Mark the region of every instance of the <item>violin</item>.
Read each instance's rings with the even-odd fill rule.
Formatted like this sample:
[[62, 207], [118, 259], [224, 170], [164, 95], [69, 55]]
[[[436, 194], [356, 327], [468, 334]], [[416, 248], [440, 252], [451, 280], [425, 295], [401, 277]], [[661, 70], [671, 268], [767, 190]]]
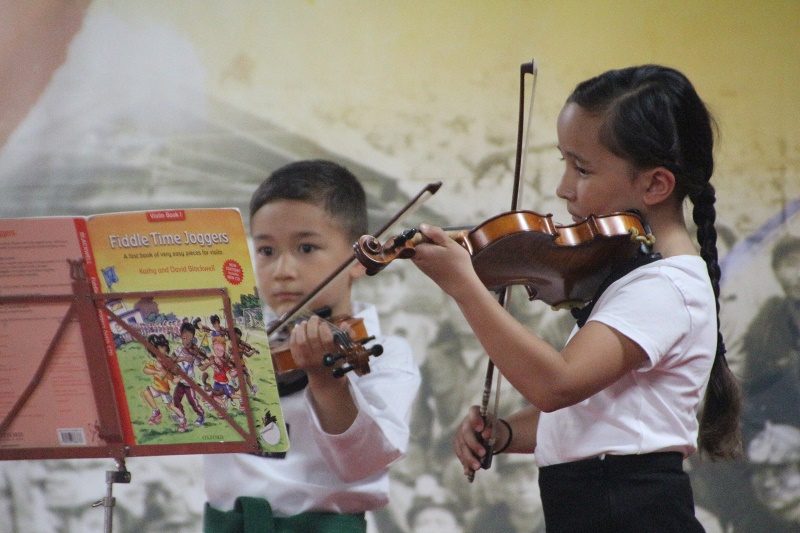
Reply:
[[208, 355], [201, 349], [195, 344], [192, 344], [188, 347], [184, 347], [184, 350], [190, 355], [203, 359], [208, 359]]
[[[333, 330], [334, 341], [339, 349], [339, 353], [325, 355], [322, 362], [327, 367], [332, 368], [332, 375], [338, 378], [343, 376], [347, 373], [353, 371], [359, 376], [370, 373], [369, 358], [373, 356], [380, 356], [383, 352], [383, 347], [378, 344], [368, 348], [364, 346], [376, 338], [368, 335], [363, 319], [346, 317], [330, 319], [329, 323]], [[291, 355], [291, 351], [288, 345], [288, 331], [277, 342], [270, 344], [270, 352], [272, 357], [274, 370], [278, 379], [291, 380], [295, 375], [304, 373], [297, 366]], [[355, 340], [351, 338], [343, 328], [348, 326], [354, 331]]]
[[236, 343], [238, 347], [240, 352], [248, 352], [240, 355], [245, 355], [260, 354], [260, 351], [242, 339], [242, 334], [241, 330], [237, 326], [233, 330], [235, 335], [233, 339]]
[[[635, 258], [643, 244], [652, 244], [652, 238], [642, 218], [635, 212], [622, 212], [601, 216], [591, 215], [583, 221], [569, 225], [558, 225], [553, 222], [552, 215], [541, 215], [532, 211], [517, 210], [495, 215], [472, 229], [448, 230], [447, 234], [470, 253], [475, 271], [485, 286], [496, 293], [510, 285], [524, 285], [530, 300], [539, 299], [554, 307], [571, 307], [583, 305], [591, 300], [601, 284], [614, 269]], [[411, 229], [387, 240], [385, 244], [370, 235], [362, 236], [354, 246], [355, 255], [369, 275], [375, 275], [396, 258], [411, 258], [416, 254], [415, 245], [431, 241], [416, 229]]]
[[248, 343], [242, 341], [238, 341], [238, 346], [242, 349], [246, 351], [251, 352], [256, 354], [260, 354], [260, 351]]
[[195, 329], [207, 334], [213, 334], [215, 333], [226, 338], [230, 338], [230, 333], [228, 328], [220, 326], [220, 330], [215, 330], [206, 326], [201, 323], [201, 318], [197, 317], [192, 323], [194, 325]]

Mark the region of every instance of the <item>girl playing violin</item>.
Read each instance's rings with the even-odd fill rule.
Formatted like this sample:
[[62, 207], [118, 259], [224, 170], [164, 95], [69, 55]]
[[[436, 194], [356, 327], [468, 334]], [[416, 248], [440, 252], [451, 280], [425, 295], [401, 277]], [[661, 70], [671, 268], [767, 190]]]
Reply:
[[[715, 190], [710, 181], [713, 169], [713, 120], [691, 83], [681, 72], [661, 66], [648, 65], [606, 72], [576, 86], [557, 118], [558, 145], [566, 167], [556, 191], [576, 223], [590, 216], [637, 209], [649, 223], [655, 239], [654, 249], [662, 258], [639, 267], [614, 282], [597, 298], [585, 324], [575, 328], [561, 352], [522, 326], [498, 302], [479, 280], [467, 251], [438, 228], [424, 225], [419, 228], [433, 243], [418, 245], [412, 261], [454, 299], [494, 364], [532, 406], [499, 421], [484, 420], [474, 405], [453, 438], [455, 452], [468, 475], [476, 470], [487, 451], [483, 443], [494, 437], [496, 450], [512, 453], [534, 453], [541, 472], [539, 481], [547, 532], [684, 532], [704, 530], [695, 517], [691, 485], [682, 468], [683, 459], [700, 450], [712, 458], [727, 458], [739, 453], [739, 389], [726, 363], [718, 319], [719, 271], [717, 260], [715, 221]], [[700, 255], [684, 223], [683, 199], [691, 199]]]

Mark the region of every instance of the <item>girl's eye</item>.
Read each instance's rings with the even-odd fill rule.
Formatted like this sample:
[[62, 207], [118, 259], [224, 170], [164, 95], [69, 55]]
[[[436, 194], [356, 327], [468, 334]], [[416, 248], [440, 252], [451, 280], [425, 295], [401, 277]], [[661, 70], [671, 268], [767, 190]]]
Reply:
[[268, 246], [263, 246], [265, 247], [260, 247], [256, 249], [257, 254], [262, 256], [269, 257], [273, 255], [273, 248]]
[[315, 246], [311, 244], [301, 244], [299, 247], [300, 252], [304, 254], [308, 254], [312, 252], [316, 249], [316, 246]]

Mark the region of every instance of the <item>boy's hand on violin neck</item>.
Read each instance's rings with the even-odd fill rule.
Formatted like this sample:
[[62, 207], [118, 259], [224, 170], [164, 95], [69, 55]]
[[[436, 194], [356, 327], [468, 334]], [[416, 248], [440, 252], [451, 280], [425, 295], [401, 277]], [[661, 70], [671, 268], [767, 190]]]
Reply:
[[334, 336], [329, 324], [315, 315], [307, 320], [299, 323], [293, 328], [290, 339], [290, 347], [292, 356], [298, 368], [305, 370], [309, 373], [324, 373], [330, 376], [330, 370], [322, 364], [323, 358], [326, 354], [336, 352], [338, 348], [334, 340]]

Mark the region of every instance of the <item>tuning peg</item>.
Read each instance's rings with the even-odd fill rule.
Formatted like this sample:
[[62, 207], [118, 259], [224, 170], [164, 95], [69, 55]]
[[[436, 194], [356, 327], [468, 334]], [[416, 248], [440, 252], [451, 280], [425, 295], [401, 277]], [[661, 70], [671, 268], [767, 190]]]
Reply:
[[341, 378], [342, 377], [347, 373], [355, 369], [353, 366], [349, 365], [342, 365], [344, 366], [334, 369], [332, 372], [333, 377], [337, 378]]
[[335, 365], [337, 361], [344, 358], [344, 354], [326, 354], [323, 358], [323, 364], [328, 367], [331, 367]]

